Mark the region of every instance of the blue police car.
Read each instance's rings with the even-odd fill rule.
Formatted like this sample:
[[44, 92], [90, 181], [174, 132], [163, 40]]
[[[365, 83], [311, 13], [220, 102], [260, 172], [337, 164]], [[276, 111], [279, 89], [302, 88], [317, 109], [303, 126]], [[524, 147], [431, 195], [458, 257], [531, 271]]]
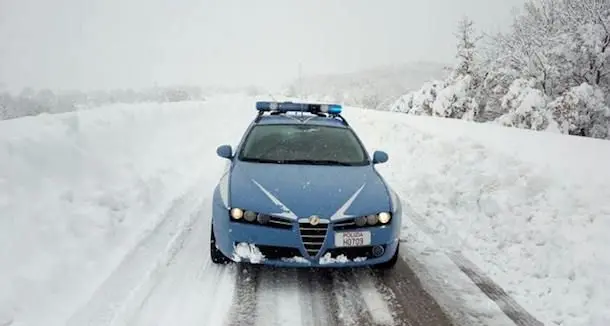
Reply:
[[388, 161], [388, 154], [378, 150], [370, 157], [356, 133], [341, 114], [342, 106], [335, 104], [295, 103], [290, 102], [256, 102], [258, 114], [247, 129], [235, 151], [229, 144], [217, 147], [217, 155], [228, 160], [227, 168], [214, 191], [213, 200], [210, 252], [213, 263], [240, 262], [290, 267], [347, 267], [368, 266], [391, 268], [397, 262], [401, 224], [401, 200], [376, 169], [374, 165]]

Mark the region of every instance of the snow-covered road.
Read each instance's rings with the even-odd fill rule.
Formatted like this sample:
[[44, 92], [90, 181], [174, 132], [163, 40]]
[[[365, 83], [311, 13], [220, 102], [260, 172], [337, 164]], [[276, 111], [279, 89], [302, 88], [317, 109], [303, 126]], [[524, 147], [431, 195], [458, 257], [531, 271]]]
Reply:
[[197, 187], [174, 202], [157, 227], [130, 252], [112, 274], [97, 290], [92, 298], [69, 319], [68, 325], [305, 325], [451, 325], [449, 319], [431, 296], [424, 290], [415, 274], [401, 258], [394, 271], [376, 272], [367, 269], [338, 271], [307, 269], [280, 269], [258, 266], [237, 265], [219, 266], [212, 263], [209, 256], [210, 198], [204, 195], [205, 187]]
[[150, 280], [148, 293], [129, 305], [137, 308], [122, 316], [118, 324], [133, 325], [351, 325], [449, 325], [447, 318], [435, 302], [420, 286], [406, 265], [402, 262], [396, 271], [383, 275], [374, 274], [368, 270], [356, 271], [342, 271], [279, 269], [256, 266], [216, 266], [211, 263], [208, 255], [209, 237], [209, 224], [203, 218], [195, 224], [181, 251], [169, 261], [165, 271]]
[[385, 274], [376, 274], [367, 270], [334, 271], [301, 269], [279, 269], [257, 266], [232, 265], [220, 267], [212, 264], [208, 256], [209, 236], [209, 222], [201, 218], [194, 226], [181, 251], [169, 261], [165, 271], [150, 281], [148, 293], [136, 302], [127, 304], [137, 308], [124, 315], [118, 324], [131, 325], [296, 325], [450, 325], [448, 319], [436, 303], [421, 287], [407, 265], [401, 262], [396, 270]]
[[[602, 290], [610, 285], [610, 259], [602, 254], [609, 244], [609, 175], [598, 172], [610, 165], [610, 146], [605, 142], [430, 118], [348, 108], [345, 116], [361, 135], [368, 148], [388, 150], [391, 161], [378, 167], [402, 196], [408, 217], [404, 220], [400, 262], [393, 271], [383, 273], [364, 270], [326, 271], [212, 265], [209, 256], [209, 218], [211, 194], [225, 163], [214, 154], [217, 144], [234, 144], [254, 115], [253, 98], [241, 96], [219, 96], [202, 103], [120, 105], [87, 111], [0, 121], [0, 326], [9, 325], [379, 325], [507, 325], [608, 325], [610, 296]], [[579, 160], [561, 160], [566, 153], [577, 153]], [[582, 310], [583, 302], [592, 309]]]

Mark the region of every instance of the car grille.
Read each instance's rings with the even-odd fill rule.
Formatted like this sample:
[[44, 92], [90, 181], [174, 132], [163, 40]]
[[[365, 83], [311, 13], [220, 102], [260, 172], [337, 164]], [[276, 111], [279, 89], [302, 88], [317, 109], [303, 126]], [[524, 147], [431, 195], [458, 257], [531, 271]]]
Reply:
[[316, 256], [323, 245], [326, 235], [328, 227], [328, 224], [324, 224], [312, 225], [309, 223], [300, 223], [299, 226], [301, 237], [305, 248], [310, 257]]

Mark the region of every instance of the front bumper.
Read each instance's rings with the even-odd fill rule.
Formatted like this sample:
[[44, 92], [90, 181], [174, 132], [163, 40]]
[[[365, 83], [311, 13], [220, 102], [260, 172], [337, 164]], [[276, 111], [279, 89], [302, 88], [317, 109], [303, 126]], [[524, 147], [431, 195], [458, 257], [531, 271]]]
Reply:
[[[341, 230], [336, 223], [322, 224], [315, 226], [305, 223], [293, 222], [280, 228], [231, 221], [227, 213], [223, 213], [214, 216], [213, 221], [217, 246], [222, 253], [234, 261], [283, 267], [355, 267], [375, 265], [389, 261], [397, 251], [400, 227], [393, 221], [388, 225], [376, 227], [355, 228], [348, 230]], [[338, 247], [335, 243], [335, 233], [347, 231], [352, 232], [364, 231], [370, 233], [370, 243], [362, 246], [346, 247]]]

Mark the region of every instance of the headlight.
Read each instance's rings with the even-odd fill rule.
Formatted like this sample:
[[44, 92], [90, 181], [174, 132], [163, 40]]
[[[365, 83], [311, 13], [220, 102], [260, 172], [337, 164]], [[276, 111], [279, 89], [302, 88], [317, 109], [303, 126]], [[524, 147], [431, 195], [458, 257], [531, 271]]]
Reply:
[[392, 217], [391, 213], [387, 212], [381, 212], [376, 214], [365, 215], [355, 218], [354, 223], [356, 227], [371, 227], [387, 225], [391, 221]]
[[257, 217], [257, 213], [256, 213], [252, 211], [246, 211], [244, 214], [244, 219], [249, 222], [251, 222], [255, 221]]
[[365, 225], [367, 222], [367, 217], [365, 216], [360, 216], [362, 217], [358, 217], [355, 222], [357, 226], [361, 227]]
[[240, 223], [252, 223], [267, 224], [271, 220], [271, 216], [266, 214], [258, 213], [254, 211], [241, 209], [242, 208], [232, 208], [229, 213], [231, 218], [236, 221], [240, 221]]
[[244, 214], [244, 212], [242, 209], [238, 208], [232, 208], [230, 212], [230, 214], [232, 218], [238, 220], [242, 218]]
[[257, 216], [257, 221], [262, 224], [265, 224], [269, 222], [270, 220], [270, 216], [268, 215], [259, 213]]
[[379, 223], [380, 221], [382, 224], [386, 224], [390, 221], [391, 217], [390, 213], [386, 212], [382, 212], [378, 214]]
[[378, 216], [376, 215], [368, 215], [367, 218], [367, 223], [370, 225], [375, 225], [378, 221]]

